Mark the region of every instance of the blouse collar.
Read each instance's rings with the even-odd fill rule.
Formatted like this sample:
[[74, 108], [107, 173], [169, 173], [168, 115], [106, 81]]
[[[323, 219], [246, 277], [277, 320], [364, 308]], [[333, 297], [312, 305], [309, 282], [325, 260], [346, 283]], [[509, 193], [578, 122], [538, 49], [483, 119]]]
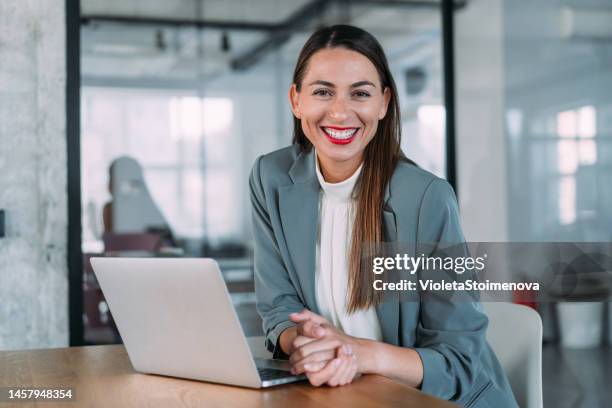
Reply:
[[325, 181], [320, 169], [319, 163], [315, 153], [316, 173], [319, 183], [327, 198], [342, 202], [348, 202], [351, 200], [354, 187], [363, 167], [363, 161], [360, 165], [348, 179], [337, 183], [330, 183]]

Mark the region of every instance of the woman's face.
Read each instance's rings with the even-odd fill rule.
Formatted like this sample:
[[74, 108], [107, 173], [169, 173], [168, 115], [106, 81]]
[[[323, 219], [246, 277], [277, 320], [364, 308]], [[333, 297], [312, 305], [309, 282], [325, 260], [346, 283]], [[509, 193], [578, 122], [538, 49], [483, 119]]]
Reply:
[[320, 50], [311, 56], [299, 92], [294, 84], [290, 87], [289, 95], [293, 113], [301, 122], [302, 128], [309, 141], [313, 144], [322, 163], [328, 165], [336, 163], [352, 163], [355, 168], [362, 160], [364, 150], [376, 133], [378, 122], [385, 116], [390, 98], [390, 90], [381, 86], [380, 79], [375, 67], [369, 59], [360, 53], [343, 48], [329, 48]]

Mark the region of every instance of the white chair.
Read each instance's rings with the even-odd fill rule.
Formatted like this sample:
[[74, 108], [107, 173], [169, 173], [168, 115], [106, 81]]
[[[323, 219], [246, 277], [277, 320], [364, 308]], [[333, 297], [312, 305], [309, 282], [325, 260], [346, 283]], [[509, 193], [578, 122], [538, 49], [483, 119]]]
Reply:
[[485, 311], [489, 318], [489, 325], [487, 333], [487, 340], [497, 356], [506, 373], [519, 406], [523, 408], [543, 408], [542, 381], [542, 322], [538, 313], [529, 307], [505, 302], [483, 302]]

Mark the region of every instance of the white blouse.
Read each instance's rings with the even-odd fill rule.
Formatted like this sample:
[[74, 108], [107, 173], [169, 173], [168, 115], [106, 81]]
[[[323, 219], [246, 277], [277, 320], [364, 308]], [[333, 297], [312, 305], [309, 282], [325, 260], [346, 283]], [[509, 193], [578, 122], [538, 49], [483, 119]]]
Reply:
[[360, 310], [351, 314], [347, 314], [348, 294], [348, 258], [355, 214], [355, 201], [352, 197], [353, 189], [363, 166], [359, 167], [351, 177], [339, 183], [329, 183], [324, 180], [319, 167], [318, 159], [315, 158], [317, 175], [321, 188], [319, 203], [319, 213], [318, 236], [316, 250], [316, 268], [315, 272], [316, 298], [320, 313], [329, 321], [348, 335], [375, 340], [382, 340], [382, 335], [376, 311], [373, 307], [366, 310]]

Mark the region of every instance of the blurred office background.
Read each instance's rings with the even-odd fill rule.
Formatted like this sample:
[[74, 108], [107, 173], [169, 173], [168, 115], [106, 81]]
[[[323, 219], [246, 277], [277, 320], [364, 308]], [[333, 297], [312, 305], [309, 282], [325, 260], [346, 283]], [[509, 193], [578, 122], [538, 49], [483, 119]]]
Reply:
[[[261, 324], [254, 308], [248, 174], [255, 157], [290, 144], [292, 119], [286, 96], [297, 55], [306, 38], [320, 25], [351, 23], [372, 32], [384, 46], [400, 93], [404, 152], [424, 168], [440, 176], [455, 178], [465, 234], [469, 241], [612, 241], [612, 0], [456, 0], [454, 16], [455, 150], [447, 148], [446, 113], [441, 3], [435, 0], [284, 0], [122, 0], [80, 0], [80, 17], [67, 13], [64, 0], [10, 1], [0, 3], [0, 209], [5, 210], [5, 235], [0, 243], [0, 349], [66, 346], [70, 339], [84, 345], [121, 341], [87, 260], [91, 255], [202, 256], [218, 258], [247, 336], [261, 334]], [[557, 306], [539, 305], [545, 327], [544, 369], [546, 406], [607, 406], [612, 397], [602, 383], [612, 374], [610, 308], [606, 302], [590, 302], [586, 313], [600, 322], [593, 335], [598, 339], [582, 349], [564, 347]], [[80, 273], [82, 292], [69, 303], [67, 251], [76, 231], [82, 259]], [[73, 120], [80, 126], [79, 162], [67, 158], [66, 130]], [[66, 103], [66, 89], [80, 87], [80, 116], [65, 115], [78, 110]], [[67, 211], [75, 190], [79, 193], [80, 220]], [[78, 19], [78, 35], [66, 35], [66, 22]], [[71, 56], [79, 59], [78, 82], [70, 64]], [[447, 168], [447, 155], [455, 157], [457, 168]]]

